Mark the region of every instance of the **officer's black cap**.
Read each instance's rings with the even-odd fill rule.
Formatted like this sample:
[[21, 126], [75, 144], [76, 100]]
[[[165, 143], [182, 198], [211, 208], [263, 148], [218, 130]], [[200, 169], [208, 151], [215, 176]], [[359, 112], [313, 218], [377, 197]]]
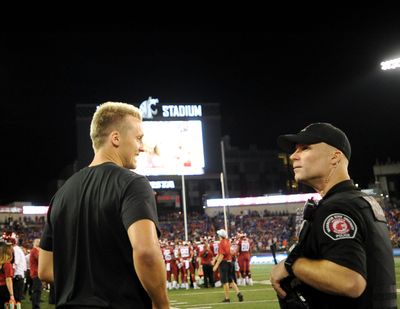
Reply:
[[340, 150], [345, 155], [348, 160], [350, 160], [351, 154], [351, 146], [348, 139], [346, 135], [343, 131], [329, 123], [314, 123], [309, 125], [298, 133], [296, 134], [290, 134], [282, 135], [278, 137], [277, 142], [280, 148], [286, 152], [290, 153], [294, 152], [296, 144], [304, 144], [309, 145], [324, 142]]

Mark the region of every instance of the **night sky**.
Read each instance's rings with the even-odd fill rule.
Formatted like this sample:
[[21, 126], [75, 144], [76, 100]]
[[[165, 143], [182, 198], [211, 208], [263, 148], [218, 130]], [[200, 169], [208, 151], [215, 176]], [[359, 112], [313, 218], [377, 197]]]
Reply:
[[363, 187], [373, 180], [372, 167], [376, 160], [400, 160], [400, 71], [380, 71], [380, 61], [400, 57], [400, 28], [389, 19], [371, 24], [359, 16], [328, 23], [322, 23], [306, 30], [288, 30], [261, 32], [128, 32], [116, 27], [107, 32], [76, 31], [50, 32], [2, 32], [0, 49], [1, 83], [1, 131], [3, 135], [1, 150], [0, 204], [6, 204], [16, 200], [32, 201], [38, 204], [47, 204], [54, 191], [50, 183], [59, 176], [65, 166], [72, 163], [76, 158], [75, 131], [75, 104], [96, 104], [108, 101], [119, 101], [138, 104], [150, 96], [157, 98], [162, 102], [191, 103], [219, 102], [221, 106], [222, 133], [231, 135], [231, 145], [243, 148], [255, 143], [260, 149], [277, 149], [276, 142], [277, 135], [297, 132], [308, 124], [317, 121], [330, 122], [344, 130], [348, 134], [353, 150], [350, 171], [351, 177]]

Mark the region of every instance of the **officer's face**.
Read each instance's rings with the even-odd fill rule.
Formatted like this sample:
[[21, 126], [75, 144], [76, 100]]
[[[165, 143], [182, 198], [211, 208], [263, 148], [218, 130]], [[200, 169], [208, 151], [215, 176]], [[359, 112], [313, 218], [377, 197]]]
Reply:
[[309, 185], [313, 187], [328, 177], [330, 171], [332, 155], [332, 147], [324, 143], [317, 143], [319, 144], [303, 145], [296, 145], [296, 151], [289, 157], [292, 161], [293, 169], [296, 181]]

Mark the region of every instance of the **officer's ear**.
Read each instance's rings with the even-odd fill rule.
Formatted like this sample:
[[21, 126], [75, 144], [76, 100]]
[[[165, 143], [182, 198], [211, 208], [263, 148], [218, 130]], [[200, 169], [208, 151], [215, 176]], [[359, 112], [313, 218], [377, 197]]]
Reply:
[[337, 167], [340, 163], [343, 157], [343, 153], [339, 150], [338, 149], [334, 151], [332, 158], [332, 163], [334, 167]]

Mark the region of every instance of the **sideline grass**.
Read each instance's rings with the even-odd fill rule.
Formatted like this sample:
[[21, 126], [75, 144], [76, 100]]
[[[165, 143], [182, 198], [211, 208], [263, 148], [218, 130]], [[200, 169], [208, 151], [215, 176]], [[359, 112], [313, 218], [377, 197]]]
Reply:
[[[169, 292], [169, 296], [171, 301], [171, 308], [188, 309], [209, 309], [228, 308], [232, 309], [236, 308], [243, 309], [279, 309], [279, 305], [276, 298], [275, 293], [271, 287], [268, 280], [270, 276], [272, 265], [252, 265], [251, 268], [253, 275], [253, 279], [256, 283], [252, 286], [240, 287], [244, 297], [244, 302], [239, 303], [233, 290], [231, 290], [231, 303], [221, 303], [223, 296], [223, 288], [214, 288], [195, 290], [174, 290]], [[397, 304], [400, 309], [400, 259], [398, 256], [395, 260], [397, 287]], [[42, 297], [41, 309], [54, 309], [56, 306], [48, 304], [48, 293], [43, 290]], [[31, 303], [28, 301], [22, 301], [22, 308], [31, 308]]]

